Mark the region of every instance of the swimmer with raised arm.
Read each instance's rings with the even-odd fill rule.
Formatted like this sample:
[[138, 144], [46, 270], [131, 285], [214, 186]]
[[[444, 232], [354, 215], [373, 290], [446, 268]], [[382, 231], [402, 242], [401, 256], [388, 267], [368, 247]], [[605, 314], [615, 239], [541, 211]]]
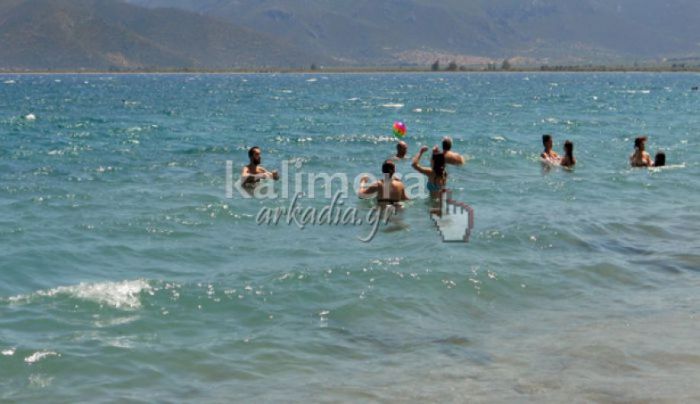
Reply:
[[445, 154], [440, 152], [437, 146], [433, 147], [433, 152], [431, 158], [431, 167], [425, 167], [420, 165], [420, 159], [425, 152], [429, 150], [428, 146], [423, 146], [413, 159], [412, 166], [415, 170], [427, 176], [428, 178], [427, 188], [430, 193], [431, 198], [435, 199], [440, 197], [447, 184], [447, 173], [445, 167], [446, 161]]
[[546, 134], [542, 136], [542, 140], [544, 148], [543, 152], [540, 156], [546, 163], [553, 164], [560, 164], [561, 157], [553, 150], [553, 142], [551, 134]]
[[465, 158], [457, 152], [452, 151], [452, 140], [449, 136], [445, 136], [442, 140], [442, 147], [445, 158], [446, 164], [457, 165], [463, 165], [465, 162]]
[[649, 153], [645, 151], [645, 144], [647, 140], [647, 136], [642, 136], [635, 138], [635, 149], [634, 153], [630, 157], [630, 163], [632, 167], [649, 167], [653, 166], [653, 162], [651, 157]]
[[394, 177], [396, 169], [394, 162], [390, 160], [386, 160], [382, 166], [382, 171], [384, 178], [368, 186], [368, 176], [363, 176], [360, 180], [360, 187], [358, 197], [365, 199], [376, 196], [378, 206], [384, 207], [388, 205], [398, 206], [400, 202], [405, 201], [409, 199], [406, 194], [404, 184], [399, 180]]
[[249, 149], [248, 154], [250, 162], [248, 165], [244, 166], [241, 175], [241, 182], [243, 186], [248, 187], [255, 186], [261, 179], [269, 179], [278, 180], [279, 176], [276, 170], [272, 171], [268, 171], [264, 167], [260, 166], [261, 160], [261, 150], [257, 145]]

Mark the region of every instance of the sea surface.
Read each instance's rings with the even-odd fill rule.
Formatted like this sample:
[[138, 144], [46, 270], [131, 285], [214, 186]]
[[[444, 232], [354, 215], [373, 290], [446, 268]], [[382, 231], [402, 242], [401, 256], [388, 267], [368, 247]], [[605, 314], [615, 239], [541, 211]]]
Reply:
[[[571, 74], [563, 73], [441, 74], [314, 74], [271, 75], [0, 75], [0, 402], [171, 402], [192, 400], [207, 402], [428, 402], [699, 401], [700, 397], [700, 96], [698, 74]], [[346, 175], [351, 181], [364, 172], [376, 175], [396, 144], [390, 128], [398, 119], [406, 123], [410, 154], [452, 135], [455, 150], [469, 157], [466, 166], [448, 168], [452, 197], [473, 207], [476, 221], [469, 243], [444, 243], [429, 216], [430, 203], [418, 198], [408, 203], [398, 222], [380, 226], [372, 242], [359, 241], [371, 228], [365, 225], [298, 225], [283, 218], [277, 225], [258, 224], [260, 210], [288, 207], [291, 197], [249, 199], [236, 191], [227, 198], [227, 160], [236, 178], [252, 145], [261, 146], [263, 165], [271, 170], [291, 165], [286, 178], [322, 173]], [[552, 133], [558, 152], [567, 138], [573, 141], [578, 164], [574, 170], [544, 170], [538, 159], [542, 133]], [[634, 136], [648, 134], [647, 151], [665, 150], [669, 167], [657, 170], [629, 168]], [[298, 201], [301, 206], [320, 209], [331, 202], [319, 182]], [[373, 206], [350, 191], [341, 199], [342, 207], [366, 214]], [[410, 162], [401, 162], [397, 172], [410, 174]]]

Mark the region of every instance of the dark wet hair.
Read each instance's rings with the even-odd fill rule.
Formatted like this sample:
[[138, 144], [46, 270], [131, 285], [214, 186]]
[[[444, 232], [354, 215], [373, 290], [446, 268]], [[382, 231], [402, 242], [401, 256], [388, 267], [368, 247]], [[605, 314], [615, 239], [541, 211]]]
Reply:
[[257, 149], [260, 150], [260, 147], [256, 146], [252, 146], [248, 151], [248, 154], [249, 158], [252, 158], [255, 150]]
[[635, 139], [635, 143], [634, 141], [635, 148], [640, 148], [643, 143], [647, 141], [647, 137], [645, 136], [640, 136], [636, 138]]
[[544, 134], [542, 137], [542, 139], [543, 145], [547, 143], [547, 142], [552, 140], [552, 136], [549, 134]]
[[452, 144], [452, 139], [448, 137], [444, 137], [442, 141], [442, 148], [444, 152], [451, 150]]
[[655, 157], [654, 166], [656, 167], [665, 166], [666, 161], [666, 157], [665, 152], [661, 151], [660, 151], [656, 153]]
[[392, 160], [388, 160], [383, 163], [382, 168], [382, 173], [385, 174], [393, 175], [395, 172], [395, 165], [393, 161]]
[[564, 149], [566, 153], [567, 156], [573, 156], [574, 145], [572, 144], [574, 143], [569, 140], [566, 140], [564, 144]]
[[445, 174], [445, 157], [444, 153], [434, 153], [432, 156], [432, 166], [434, 173], [436, 177], [443, 177]]

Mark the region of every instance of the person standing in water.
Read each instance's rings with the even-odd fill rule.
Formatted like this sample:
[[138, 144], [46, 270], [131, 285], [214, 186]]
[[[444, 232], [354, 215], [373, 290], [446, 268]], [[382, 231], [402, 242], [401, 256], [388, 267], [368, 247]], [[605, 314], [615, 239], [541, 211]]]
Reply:
[[661, 150], [657, 152], [655, 156], [654, 167], [660, 167], [665, 166], [666, 162], [666, 156], [664, 151]]
[[405, 201], [409, 199], [406, 194], [404, 184], [399, 180], [393, 177], [397, 168], [392, 160], [386, 160], [382, 166], [382, 171], [384, 178], [368, 186], [368, 176], [363, 176], [360, 180], [360, 187], [358, 195], [361, 199], [369, 198], [376, 195], [378, 206], [385, 207], [389, 205], [397, 206], [401, 201]]
[[463, 165], [465, 162], [465, 158], [457, 152], [452, 151], [452, 140], [449, 136], [445, 136], [442, 140], [442, 147], [445, 158], [446, 164], [457, 165]]
[[544, 149], [543, 153], [539, 156], [548, 163], [553, 164], [558, 164], [561, 158], [553, 149], [553, 142], [551, 134], [544, 134], [542, 138]]
[[425, 167], [420, 165], [420, 159], [425, 152], [430, 149], [426, 146], [422, 146], [420, 150], [413, 159], [412, 166], [415, 170], [427, 176], [428, 178], [427, 187], [431, 197], [434, 199], [439, 198], [442, 191], [446, 187], [447, 181], [447, 173], [445, 167], [446, 161], [444, 153], [441, 153], [437, 146], [434, 147], [431, 159], [431, 167]]
[[647, 136], [641, 136], [636, 138], [635, 139], [635, 149], [634, 153], [630, 157], [630, 163], [632, 167], [649, 167], [653, 166], [653, 162], [649, 153], [645, 151], [645, 144], [647, 140]]
[[576, 164], [576, 160], [573, 155], [573, 151], [574, 147], [572, 142], [570, 140], [566, 140], [564, 144], [564, 148], [565, 154], [563, 158], [561, 159], [560, 164], [563, 167], [572, 168]]
[[398, 160], [402, 160], [406, 158], [408, 150], [408, 146], [406, 142], [402, 141], [399, 141], [396, 146], [396, 150], [397, 150], [396, 154], [393, 158]]
[[241, 175], [241, 181], [243, 186], [248, 187], [252, 187], [263, 179], [269, 179], [278, 180], [279, 176], [277, 171], [267, 171], [264, 167], [260, 166], [261, 162], [261, 149], [257, 146], [249, 148], [248, 155], [250, 161], [248, 165], [244, 166]]

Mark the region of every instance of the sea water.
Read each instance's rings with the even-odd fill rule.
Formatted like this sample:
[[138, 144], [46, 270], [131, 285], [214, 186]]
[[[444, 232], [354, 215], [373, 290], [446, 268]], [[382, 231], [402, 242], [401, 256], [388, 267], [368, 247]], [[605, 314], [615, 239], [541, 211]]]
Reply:
[[[601, 401], [700, 400], [700, 293], [700, 92], [690, 90], [700, 82], [696, 74], [315, 74], [275, 75], [0, 75], [0, 401], [320, 401], [562, 401], [572, 398]], [[370, 231], [369, 225], [298, 225], [283, 218], [277, 225], [258, 223], [261, 209], [288, 207], [289, 197], [248, 199], [237, 192], [227, 196], [227, 174], [237, 176], [252, 145], [262, 147], [263, 166], [274, 170], [290, 164], [288, 175], [345, 174], [351, 181], [363, 173], [380, 174], [381, 163], [396, 150], [390, 126], [399, 119], [408, 126], [409, 155], [452, 135], [455, 149], [469, 159], [464, 167], [448, 167], [448, 183], [456, 199], [474, 208], [475, 225], [468, 243], [443, 243], [423, 199], [409, 201], [398, 225], [381, 225], [370, 243], [358, 240]], [[573, 142], [578, 163], [574, 170], [543, 170], [538, 157], [543, 133], [552, 133], [557, 152], [567, 138]], [[629, 168], [634, 137], [646, 133], [649, 153], [664, 149], [670, 167], [658, 170]], [[341, 206], [365, 214], [373, 205], [356, 197], [350, 184]], [[329, 203], [319, 182], [315, 198], [301, 197], [301, 205], [320, 209]], [[400, 162], [398, 173], [411, 174], [410, 162]]]

